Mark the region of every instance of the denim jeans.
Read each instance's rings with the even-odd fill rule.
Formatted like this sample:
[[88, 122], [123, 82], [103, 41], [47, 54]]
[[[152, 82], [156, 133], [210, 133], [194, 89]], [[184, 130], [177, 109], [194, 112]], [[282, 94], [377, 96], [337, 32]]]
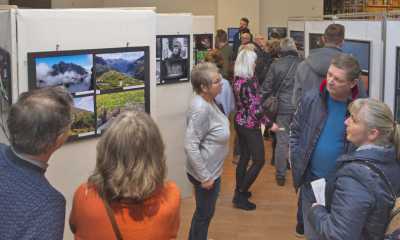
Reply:
[[193, 215], [190, 229], [189, 234], [189, 240], [207, 240], [208, 232], [209, 225], [214, 214], [216, 202], [220, 191], [220, 178], [215, 180], [213, 188], [208, 190], [201, 187], [201, 183], [188, 174], [189, 181], [193, 184], [195, 192], [196, 207], [195, 211]]
[[275, 159], [276, 176], [281, 178], [285, 178], [286, 174], [288, 157], [289, 149], [289, 129], [292, 118], [292, 114], [278, 114], [276, 121], [277, 125], [285, 129], [284, 131], [280, 131], [276, 133]]

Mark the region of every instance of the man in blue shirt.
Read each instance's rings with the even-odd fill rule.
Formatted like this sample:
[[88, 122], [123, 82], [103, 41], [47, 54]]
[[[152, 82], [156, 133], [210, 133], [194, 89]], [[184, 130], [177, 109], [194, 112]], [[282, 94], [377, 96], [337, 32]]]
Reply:
[[10, 240], [26, 240], [30, 239], [43, 240], [63, 240], [63, 235], [65, 216], [65, 199], [62, 194], [52, 187], [45, 177], [44, 174], [48, 165], [48, 161], [52, 155], [67, 139], [72, 121], [72, 99], [68, 92], [62, 87], [54, 87], [35, 90], [21, 94], [17, 102], [11, 106], [7, 123], [9, 131], [9, 139], [11, 146], [0, 144], [0, 238]]
[[299, 104], [291, 125], [290, 142], [290, 159], [292, 166], [292, 173], [296, 190], [301, 188], [301, 193], [305, 235], [309, 240], [318, 239], [307, 219], [308, 210], [315, 201], [310, 182], [319, 178], [326, 178], [335, 170], [336, 160], [339, 156], [354, 149], [352, 145], [346, 141], [345, 127], [344, 122], [348, 114], [347, 109], [348, 104], [358, 97], [358, 88], [357, 84], [361, 70], [359, 64], [355, 58], [347, 54], [338, 54], [332, 61], [329, 67], [326, 78], [322, 83], [319, 90], [315, 89], [311, 90], [304, 95]]

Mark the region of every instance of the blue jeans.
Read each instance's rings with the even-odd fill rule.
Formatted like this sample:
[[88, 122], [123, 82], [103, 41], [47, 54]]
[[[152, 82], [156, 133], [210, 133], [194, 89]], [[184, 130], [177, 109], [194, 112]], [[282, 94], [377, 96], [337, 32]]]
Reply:
[[220, 178], [215, 180], [213, 188], [209, 190], [205, 189], [201, 187], [201, 183], [188, 174], [189, 181], [193, 184], [195, 192], [196, 208], [192, 220], [189, 235], [189, 240], [207, 240], [208, 232], [209, 225], [214, 214], [216, 202], [220, 191]]

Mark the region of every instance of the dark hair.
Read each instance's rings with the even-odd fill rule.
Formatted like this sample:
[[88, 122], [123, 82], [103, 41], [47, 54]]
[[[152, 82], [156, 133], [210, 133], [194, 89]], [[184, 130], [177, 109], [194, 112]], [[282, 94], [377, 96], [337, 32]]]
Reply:
[[58, 137], [63, 133], [68, 130], [72, 120], [72, 97], [64, 87], [50, 87], [30, 91], [21, 94], [17, 102], [11, 106], [10, 112], [7, 122], [10, 135], [10, 142], [12, 146], [17, 152], [32, 155], [37, 155], [45, 153], [55, 144]]
[[221, 71], [223, 67], [224, 63], [224, 60], [221, 51], [220, 51], [217, 49], [213, 49], [208, 51], [205, 57], [205, 61], [208, 62], [214, 63], [219, 69]]
[[341, 53], [337, 55], [332, 59], [331, 64], [340, 69], [344, 70], [346, 73], [347, 80], [351, 81], [359, 78], [361, 71], [360, 65], [359, 64], [356, 58], [349, 54]]
[[330, 24], [326, 29], [324, 33], [325, 43], [329, 43], [331, 44], [338, 45], [342, 43], [344, 39], [345, 32], [345, 28], [343, 25], [339, 24]]
[[90, 185], [94, 186], [98, 193], [110, 202], [114, 200], [125, 200], [135, 202], [141, 202], [150, 197], [159, 189], [163, 187], [164, 181], [166, 174], [166, 166], [164, 150], [165, 148], [159, 129], [153, 119], [147, 114], [143, 112], [129, 111], [125, 111], [115, 119], [97, 144], [97, 160], [94, 173], [89, 177], [88, 182]]
[[249, 22], [248, 18], [244, 17], [243, 17], [239, 20], [246, 22], [247, 26], [249, 23]]
[[219, 29], [216, 31], [215, 42], [215, 47], [218, 47], [218, 43], [224, 43], [228, 41], [227, 33], [223, 29]]

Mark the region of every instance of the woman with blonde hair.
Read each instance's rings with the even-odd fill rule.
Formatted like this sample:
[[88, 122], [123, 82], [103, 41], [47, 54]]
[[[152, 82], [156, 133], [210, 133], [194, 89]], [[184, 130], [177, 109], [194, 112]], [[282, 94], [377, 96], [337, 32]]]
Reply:
[[321, 239], [365, 240], [384, 239], [385, 230], [389, 220], [390, 213], [394, 203], [393, 193], [399, 194], [400, 188], [400, 134], [400, 129], [394, 118], [390, 109], [385, 103], [372, 99], [357, 99], [349, 106], [350, 116], [345, 120], [347, 140], [358, 147], [355, 152], [338, 157], [336, 171], [328, 180], [326, 191], [326, 206], [314, 203], [309, 212], [308, 217], [315, 231]]
[[[234, 70], [235, 74], [233, 88], [236, 101], [236, 113], [234, 118], [236, 131], [239, 139], [240, 155], [236, 170], [236, 186], [233, 203], [236, 208], [247, 210], [254, 210], [257, 206], [248, 200], [251, 195], [249, 189], [256, 179], [262, 168], [265, 162], [265, 153], [263, 139], [261, 132], [261, 123], [273, 131], [278, 131], [278, 126], [265, 116], [263, 114], [261, 110], [261, 97], [259, 93], [259, 86], [258, 81], [255, 76], [255, 68], [257, 56], [252, 47], [243, 46], [237, 57]], [[252, 159], [252, 164], [248, 166], [250, 158]]]
[[72, 210], [70, 217], [70, 227], [76, 239], [116, 239], [167, 240], [176, 238], [179, 226], [180, 193], [175, 183], [171, 182], [165, 182], [166, 172], [166, 167], [164, 151], [165, 147], [158, 127], [149, 115], [142, 112], [127, 111], [122, 113], [116, 118], [97, 144], [97, 160], [95, 170], [86, 183], [82, 184], [75, 192]]

